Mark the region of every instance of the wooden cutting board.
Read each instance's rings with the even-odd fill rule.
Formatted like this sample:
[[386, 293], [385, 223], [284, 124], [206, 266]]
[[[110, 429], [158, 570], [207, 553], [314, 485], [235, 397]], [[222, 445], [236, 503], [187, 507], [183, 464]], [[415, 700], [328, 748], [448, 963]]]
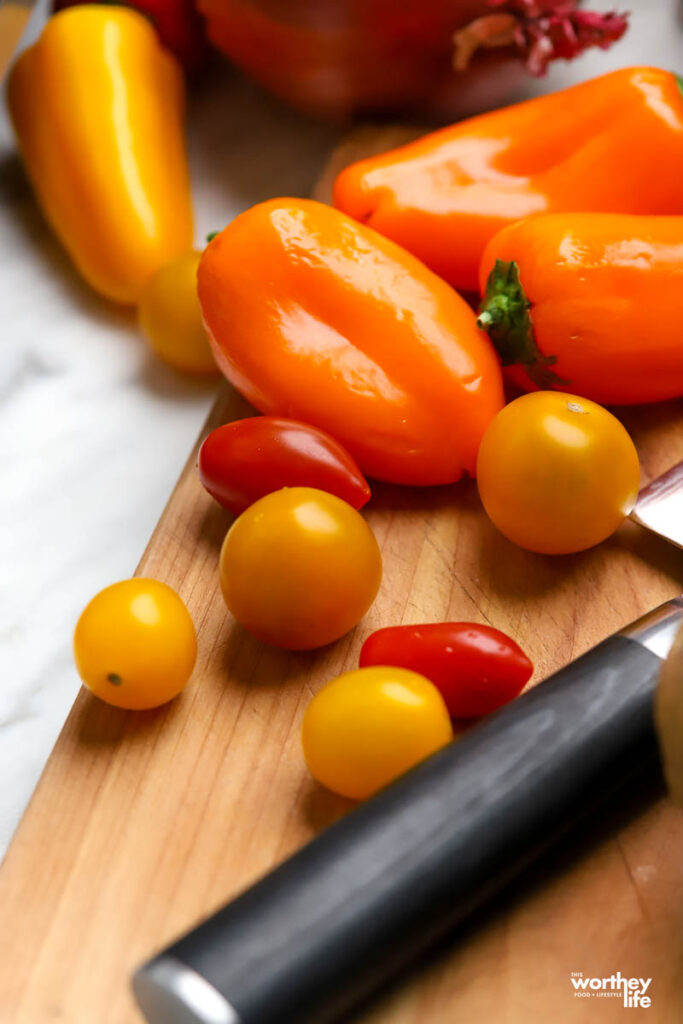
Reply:
[[[254, 641], [230, 620], [219, 593], [217, 552], [231, 519], [201, 490], [192, 454], [136, 572], [167, 581], [184, 597], [199, 631], [199, 657], [192, 683], [172, 705], [147, 713], [124, 713], [80, 692], [0, 871], [0, 1021], [4, 1024], [140, 1024], [129, 991], [130, 972], [148, 956], [265, 872], [352, 806], [313, 784], [302, 761], [299, 722], [310, 696], [328, 679], [356, 665], [362, 640], [379, 625], [458, 619], [488, 622], [512, 634], [533, 657], [536, 681], [644, 612], [683, 590], [683, 554], [630, 523], [597, 549], [575, 556], [548, 558], [523, 552], [501, 537], [483, 515], [473, 482], [422, 490], [376, 485], [367, 515], [382, 548], [385, 578], [375, 606], [355, 631], [327, 649], [299, 655], [268, 649]], [[610, 811], [548, 866], [536, 869], [488, 914], [444, 947], [433, 960], [358, 1016], [362, 1021], [405, 1024], [482, 1021], [486, 1024], [608, 1024], [621, 1019], [677, 1024], [683, 1019], [683, 815], [662, 799]], [[683, 456], [683, 411], [679, 402], [625, 412], [624, 419], [639, 448], [645, 479], [658, 474]], [[626, 1010], [618, 998], [574, 998], [569, 973], [606, 977], [614, 972], [651, 979], [652, 1007]], [[249, 413], [246, 404], [225, 385], [205, 429]], [[370, 131], [337, 154], [336, 164], [363, 150], [385, 147], [390, 138]]]

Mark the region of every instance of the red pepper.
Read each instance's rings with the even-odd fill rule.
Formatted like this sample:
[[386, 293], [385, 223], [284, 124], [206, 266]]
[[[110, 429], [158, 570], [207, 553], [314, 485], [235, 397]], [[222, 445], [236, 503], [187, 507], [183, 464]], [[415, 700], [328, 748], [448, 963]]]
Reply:
[[447, 622], [433, 624], [397, 626], [380, 629], [367, 638], [360, 651], [359, 666], [386, 666], [406, 668], [424, 675], [434, 683], [441, 693], [453, 718], [474, 718], [490, 713], [516, 697], [521, 691], [533, 672], [533, 665], [521, 648], [506, 634], [489, 626], [464, 622]]
[[276, 416], [257, 416], [226, 424], [213, 431], [202, 444], [198, 458], [199, 477], [206, 490], [222, 505], [237, 515], [262, 496], [285, 487], [298, 486], [312, 487], [334, 494], [358, 510], [370, 499], [370, 488], [354, 460], [340, 444], [324, 431], [299, 422]]

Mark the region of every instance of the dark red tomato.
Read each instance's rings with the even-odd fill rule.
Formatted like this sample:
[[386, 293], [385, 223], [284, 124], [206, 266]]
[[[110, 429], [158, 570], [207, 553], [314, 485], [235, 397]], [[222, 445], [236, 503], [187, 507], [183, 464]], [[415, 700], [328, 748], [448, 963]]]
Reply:
[[503, 632], [488, 626], [464, 622], [387, 627], [379, 630], [369, 636], [360, 651], [359, 667], [382, 665], [410, 669], [424, 675], [435, 684], [441, 693], [453, 718], [471, 718], [488, 714], [516, 697], [521, 691], [533, 672], [533, 665], [521, 648]]
[[238, 515], [259, 498], [283, 487], [309, 486], [334, 494], [355, 508], [360, 509], [370, 498], [370, 488], [352, 457], [337, 441], [323, 431], [299, 422], [275, 416], [257, 416], [225, 424], [213, 431], [202, 444], [198, 459], [199, 477], [206, 490], [223, 506]]

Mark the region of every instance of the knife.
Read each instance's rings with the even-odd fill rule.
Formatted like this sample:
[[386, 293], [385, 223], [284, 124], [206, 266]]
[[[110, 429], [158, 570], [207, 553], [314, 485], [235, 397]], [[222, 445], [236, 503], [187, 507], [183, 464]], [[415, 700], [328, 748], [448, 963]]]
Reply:
[[664, 473], [640, 491], [635, 507], [631, 515], [632, 520], [683, 549], [683, 460]]
[[2, 79], [11, 62], [18, 44], [35, 6], [35, 0], [0, 0], [0, 80]]
[[[476, 726], [347, 815], [218, 912], [141, 967], [133, 978], [133, 991], [149, 1024], [310, 1024], [335, 1020], [473, 912], [592, 811], [623, 791], [637, 777], [661, 772], [653, 715], [653, 698], [660, 670], [683, 623], [683, 595], [668, 602], [606, 640]], [[633, 519], [680, 544], [683, 515], [683, 463], [641, 491]]]

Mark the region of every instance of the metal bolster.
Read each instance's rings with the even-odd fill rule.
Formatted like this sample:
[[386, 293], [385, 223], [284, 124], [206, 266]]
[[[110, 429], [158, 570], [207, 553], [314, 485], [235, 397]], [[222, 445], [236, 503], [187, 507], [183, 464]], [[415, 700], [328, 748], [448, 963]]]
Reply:
[[677, 632], [683, 625], [683, 594], [649, 612], [621, 631], [618, 635], [625, 637], [640, 644], [662, 659], [667, 657], [671, 649]]

